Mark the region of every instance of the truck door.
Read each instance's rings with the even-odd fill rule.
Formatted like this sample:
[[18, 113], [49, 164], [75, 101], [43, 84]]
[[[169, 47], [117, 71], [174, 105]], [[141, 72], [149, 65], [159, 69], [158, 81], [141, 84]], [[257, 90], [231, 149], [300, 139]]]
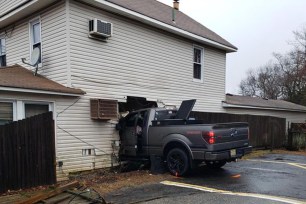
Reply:
[[138, 113], [133, 113], [129, 115], [128, 115], [125, 121], [125, 125], [124, 130], [122, 133], [122, 140], [121, 142], [123, 146], [123, 151], [122, 153], [126, 156], [136, 156], [136, 149], [135, 147], [137, 142], [136, 135], [136, 125]]
[[122, 140], [123, 148], [123, 154], [127, 156], [139, 156], [145, 154], [147, 149], [147, 111], [142, 111], [140, 112], [131, 114], [126, 118], [126, 122], [124, 130], [122, 134], [123, 134]]

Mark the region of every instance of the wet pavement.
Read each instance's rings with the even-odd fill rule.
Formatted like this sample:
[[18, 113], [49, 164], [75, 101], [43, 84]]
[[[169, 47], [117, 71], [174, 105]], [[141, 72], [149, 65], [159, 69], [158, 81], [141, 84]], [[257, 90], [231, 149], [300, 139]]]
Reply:
[[209, 169], [204, 165], [191, 173], [188, 177], [182, 178], [174, 178], [165, 182], [122, 189], [105, 197], [107, 201], [113, 203], [172, 203], [266, 203], [306, 203], [306, 157], [295, 155], [269, 154], [264, 157], [248, 160], [241, 160], [236, 163], [228, 163], [222, 169], [216, 170]]

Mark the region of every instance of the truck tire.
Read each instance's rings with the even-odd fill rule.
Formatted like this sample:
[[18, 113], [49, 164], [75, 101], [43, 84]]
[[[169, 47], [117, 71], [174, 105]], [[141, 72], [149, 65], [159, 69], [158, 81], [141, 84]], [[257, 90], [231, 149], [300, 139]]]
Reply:
[[169, 151], [166, 158], [167, 164], [168, 169], [171, 174], [175, 176], [182, 176], [187, 174], [190, 168], [188, 155], [187, 154], [185, 151], [179, 148], [174, 148]]
[[205, 162], [207, 166], [208, 167], [212, 169], [218, 169], [222, 167], [226, 164], [226, 161], [205, 161]]

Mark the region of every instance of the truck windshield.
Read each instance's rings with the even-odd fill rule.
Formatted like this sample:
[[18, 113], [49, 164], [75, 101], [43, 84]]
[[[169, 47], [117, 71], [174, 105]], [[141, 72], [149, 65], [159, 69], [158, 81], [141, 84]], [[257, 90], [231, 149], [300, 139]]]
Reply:
[[177, 111], [175, 110], [159, 110], [157, 111], [156, 111], [155, 115], [154, 120], [160, 120], [173, 119], [175, 116]]

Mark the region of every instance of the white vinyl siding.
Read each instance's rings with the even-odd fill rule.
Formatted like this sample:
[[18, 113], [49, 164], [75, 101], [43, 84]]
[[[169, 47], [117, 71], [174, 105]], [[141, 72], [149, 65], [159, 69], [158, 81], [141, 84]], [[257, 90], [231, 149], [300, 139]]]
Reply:
[[13, 9], [20, 5], [21, 4], [27, 1], [28, 0], [0, 0], [0, 16], [7, 12], [8, 12]]
[[[121, 17], [77, 3], [70, 4], [70, 20], [71, 62], [72, 84], [85, 90], [88, 97], [97, 97], [112, 98], [124, 100], [125, 96], [140, 96], [155, 100], [159, 99], [168, 104], [179, 105], [183, 99], [198, 98], [195, 110], [218, 112], [222, 111], [221, 102], [224, 98], [225, 86], [225, 52], [205, 47], [203, 78], [204, 83], [193, 83], [193, 42], [188, 41], [173, 35]], [[113, 24], [113, 35], [106, 43], [88, 38], [88, 20], [96, 18], [109, 22]]]
[[[87, 94], [79, 98], [57, 97], [39, 95], [15, 94], [7, 97], [33, 101], [54, 101], [55, 106], [56, 138], [57, 161], [63, 161], [63, 168], [57, 167], [58, 178], [73, 171], [88, 170], [96, 168], [111, 166], [112, 140], [119, 140], [118, 133], [115, 129], [115, 121], [109, 122], [90, 120], [90, 98], [96, 98], [113, 99], [125, 102], [127, 96], [136, 96], [145, 97], [149, 100], [161, 100], [164, 104], [179, 106], [182, 100], [196, 98], [197, 102], [194, 109], [198, 111], [222, 112], [221, 100], [225, 100], [225, 70], [226, 52], [199, 44], [205, 50], [203, 58], [203, 83], [194, 83], [193, 78], [193, 54], [194, 42], [126, 18], [122, 17], [78, 3], [71, 1], [69, 6], [62, 2], [39, 14], [35, 13], [32, 17], [25, 22], [17, 24], [12, 34], [7, 40], [7, 59], [9, 65], [20, 63], [23, 56], [29, 59], [30, 54], [29, 49], [30, 45], [28, 23], [30, 19], [40, 15], [41, 26], [42, 58], [43, 67], [39, 68], [39, 73], [66, 86], [70, 86], [70, 76], [71, 78], [71, 87], [81, 88]], [[106, 42], [99, 41], [88, 38], [88, 20], [96, 18], [113, 23], [113, 36]], [[83, 155], [87, 149], [94, 149], [95, 155]]]

